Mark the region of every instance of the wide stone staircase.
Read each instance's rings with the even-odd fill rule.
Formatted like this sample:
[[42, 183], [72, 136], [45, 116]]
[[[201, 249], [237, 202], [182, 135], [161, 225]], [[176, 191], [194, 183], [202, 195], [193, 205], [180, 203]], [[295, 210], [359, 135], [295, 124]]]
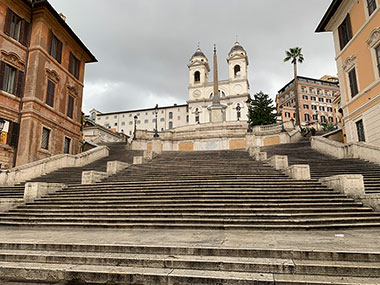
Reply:
[[380, 226], [380, 214], [344, 195], [327, 188], [315, 180], [300, 181], [292, 180], [265, 163], [255, 161], [244, 151], [211, 151], [207, 152], [168, 152], [148, 163], [140, 165], [134, 165], [100, 183], [89, 185], [70, 185], [66, 188], [0, 215], [0, 226], [35, 226], [113, 228], [140, 228], [219, 229], [261, 230], [274, 229], [326, 229], [372, 227]]
[[339, 159], [328, 155], [326, 155], [311, 148], [311, 146], [308, 136], [296, 143], [284, 144], [266, 147], [262, 147], [260, 151], [267, 152], [268, 158], [274, 155], [287, 155], [288, 159], [289, 165], [300, 164], [309, 164], [310, 166], [311, 177], [314, 179], [336, 175], [347, 174], [362, 174], [364, 179], [365, 189], [366, 193], [371, 194], [380, 194], [380, 165], [374, 164], [374, 163], [358, 159], [350, 158]]
[[[148, 163], [132, 166], [100, 183], [89, 185], [71, 184], [64, 189], [0, 215], [0, 229], [23, 229], [21, 237], [26, 236], [28, 231], [37, 232], [32, 241], [0, 241], [0, 284], [8, 285], [33, 284], [157, 284], [177, 285], [212, 284], [218, 285], [279, 284], [380, 284], [380, 253], [375, 251], [345, 250], [335, 250], [324, 246], [316, 249], [312, 239], [304, 240], [305, 232], [298, 230], [331, 230], [332, 237], [339, 230], [351, 230], [359, 228], [376, 231], [380, 225], [380, 214], [345, 196], [321, 185], [317, 180], [299, 181], [292, 180], [263, 162], [254, 161], [245, 151], [209, 151], [205, 152], [166, 152]], [[245, 239], [255, 239], [255, 233], [266, 232], [269, 238], [277, 229], [284, 233], [284, 239], [289, 238], [291, 229], [300, 234], [300, 249], [295, 246], [280, 248], [245, 246], [243, 240], [236, 246], [224, 246], [220, 234], [214, 237], [213, 232], [224, 232], [245, 233]], [[49, 242], [38, 242], [38, 230], [52, 237], [80, 231], [80, 242], [65, 241]], [[173, 244], [164, 240], [171, 235], [175, 236], [188, 235], [196, 241], [190, 244]], [[131, 231], [138, 231], [143, 239], [139, 244], [132, 240], [119, 238]], [[88, 236], [95, 235], [90, 239], [102, 241], [102, 234], [115, 235], [111, 243], [90, 243]], [[148, 243], [161, 239], [161, 244]]]
[[[379, 272], [380, 268], [380, 253], [364, 253], [345, 251], [333, 252], [314, 250], [296, 250], [208, 247], [176, 246], [150, 246], [79, 244], [11, 243], [0, 243], [0, 282], [4, 285], [13, 284], [12, 281], [35, 282], [30, 284], [160, 284], [176, 285], [215, 284], [235, 285], [262, 284], [284, 285], [289, 284], [380, 284]], [[67, 282], [55, 283], [63, 280]]]

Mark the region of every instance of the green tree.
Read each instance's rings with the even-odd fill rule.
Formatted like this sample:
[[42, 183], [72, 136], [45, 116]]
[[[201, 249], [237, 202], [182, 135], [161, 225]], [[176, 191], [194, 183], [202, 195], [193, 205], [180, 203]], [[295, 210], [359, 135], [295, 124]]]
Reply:
[[273, 104], [273, 100], [268, 96], [270, 95], [265, 94], [261, 91], [256, 93], [253, 98], [248, 98], [248, 102], [250, 106], [249, 111], [249, 122], [251, 126], [258, 125], [265, 125], [272, 124], [276, 123], [276, 117], [275, 108]]
[[297, 62], [301, 63], [304, 61], [304, 57], [302, 53], [302, 48], [296, 47], [295, 48], [291, 48], [287, 51], [284, 53], [286, 53], [286, 57], [284, 58], [284, 62], [290, 61], [293, 65], [294, 69], [294, 81], [295, 93], [296, 113], [296, 125], [300, 126], [301, 118], [300, 119], [299, 105], [298, 90], [297, 69]]

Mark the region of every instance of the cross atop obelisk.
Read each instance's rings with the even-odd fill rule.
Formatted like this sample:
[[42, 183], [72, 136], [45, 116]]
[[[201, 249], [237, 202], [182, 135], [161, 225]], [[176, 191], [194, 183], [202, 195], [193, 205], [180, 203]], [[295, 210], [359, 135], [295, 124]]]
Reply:
[[214, 44], [214, 48], [213, 63], [213, 70], [214, 74], [213, 79], [213, 104], [220, 104], [220, 100], [218, 84], [218, 72], [217, 59], [216, 48], [216, 44]]

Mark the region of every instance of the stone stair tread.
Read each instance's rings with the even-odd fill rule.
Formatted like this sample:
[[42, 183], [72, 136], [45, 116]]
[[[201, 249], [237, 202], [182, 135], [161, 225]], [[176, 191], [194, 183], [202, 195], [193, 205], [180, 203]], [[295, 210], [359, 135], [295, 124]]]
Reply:
[[363, 277], [339, 276], [334, 276], [312, 275], [288, 274], [274, 274], [275, 284], [324, 284], [347, 285], [354, 285], [358, 284], [359, 285], [380, 284], [380, 278], [370, 278], [372, 277], [367, 278]]

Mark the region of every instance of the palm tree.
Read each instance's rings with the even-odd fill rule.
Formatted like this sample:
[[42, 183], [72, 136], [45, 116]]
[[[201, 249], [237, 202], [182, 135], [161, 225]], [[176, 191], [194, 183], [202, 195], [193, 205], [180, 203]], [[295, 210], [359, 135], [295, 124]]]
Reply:
[[295, 91], [296, 111], [296, 125], [299, 125], [301, 129], [301, 125], [300, 123], [301, 121], [299, 109], [298, 86], [297, 77], [297, 62], [301, 63], [304, 61], [304, 57], [302, 53], [302, 48], [296, 47], [295, 48], [291, 48], [287, 51], [284, 53], [286, 53], [286, 57], [284, 58], [284, 62], [291, 61], [294, 67], [294, 81]]

